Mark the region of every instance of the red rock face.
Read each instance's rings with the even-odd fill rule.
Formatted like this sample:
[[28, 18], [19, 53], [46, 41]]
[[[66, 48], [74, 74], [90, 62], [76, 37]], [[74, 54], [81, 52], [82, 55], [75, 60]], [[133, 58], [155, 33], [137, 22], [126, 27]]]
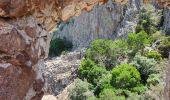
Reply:
[[[40, 90], [43, 86], [44, 80], [43, 82], [42, 76], [38, 75], [41, 74], [38, 69], [42, 67], [42, 66], [36, 64], [39, 63], [41, 59], [43, 59], [47, 57], [48, 49], [48, 35], [46, 31], [40, 26], [39, 26], [34, 17], [22, 17], [24, 18], [16, 19], [1, 19], [0, 22], [0, 100], [21, 100], [25, 97], [26, 100], [30, 100], [31, 99], [36, 100], [40, 99], [43, 94], [44, 93]], [[31, 90], [30, 94], [29, 90]]]

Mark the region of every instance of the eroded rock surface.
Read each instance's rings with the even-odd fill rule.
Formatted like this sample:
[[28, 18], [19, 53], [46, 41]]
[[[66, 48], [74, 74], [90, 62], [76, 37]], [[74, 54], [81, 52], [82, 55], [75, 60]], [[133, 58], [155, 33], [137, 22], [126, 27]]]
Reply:
[[73, 17], [69, 22], [65, 24], [61, 24], [58, 29], [56, 33], [54, 33], [54, 39], [55, 37], [62, 38], [68, 40], [73, 43], [73, 49], [75, 49], [89, 46], [92, 40], [99, 39], [115, 39], [119, 37], [125, 37], [130, 32], [135, 32], [135, 29], [138, 21], [137, 16], [138, 15], [140, 11], [141, 1], [139, 0], [129, 0], [127, 4], [126, 5], [122, 5], [118, 3], [112, 2], [112, 0], [109, 0], [107, 3], [99, 6], [97, 6], [90, 12], [83, 11], [81, 15], [76, 17]]
[[69, 19], [71, 17], [80, 15], [81, 11], [84, 10], [90, 11], [93, 7], [99, 3], [100, 4], [102, 4], [108, 0], [1, 0], [0, 3], [0, 16], [3, 17], [10, 17], [14, 18], [24, 16], [26, 16], [30, 14], [34, 16], [42, 26], [48, 30], [51, 30], [56, 24], [58, 22], [61, 20], [65, 21]]
[[[37, 23], [35, 18], [30, 16], [26, 17], [25, 17], [17, 19], [0, 19], [0, 100], [21, 100], [26, 96], [25, 100], [30, 100], [32, 97], [37, 98], [33, 96], [44, 95], [41, 91], [44, 81], [41, 75], [39, 75], [40, 73], [39, 68], [42, 67], [37, 65], [40, 61], [40, 59], [44, 59], [47, 55], [48, 51], [48, 45], [49, 41], [47, 32], [40, 27]], [[27, 93], [30, 88], [32, 88], [32, 94], [27, 97]]]
[[80, 50], [68, 53], [69, 54], [61, 55], [60, 57], [54, 58], [51, 60], [47, 60], [45, 63], [45, 64], [46, 65], [44, 70], [45, 82], [46, 80], [44, 88], [45, 93], [50, 94], [52, 94], [56, 96], [68, 85], [76, 78], [77, 74], [77, 70], [80, 65], [81, 61], [84, 57], [85, 50], [83, 49], [81, 50]]

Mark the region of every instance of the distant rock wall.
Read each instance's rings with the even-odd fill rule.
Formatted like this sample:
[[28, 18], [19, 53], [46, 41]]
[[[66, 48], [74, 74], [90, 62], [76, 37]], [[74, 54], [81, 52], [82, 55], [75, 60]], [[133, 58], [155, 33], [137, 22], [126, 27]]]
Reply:
[[77, 17], [72, 18], [69, 23], [67, 23], [59, 28], [59, 30], [55, 33], [53, 34], [57, 35], [54, 37], [64, 38], [67, 40], [71, 41], [73, 44], [73, 49], [81, 48], [84, 47], [88, 47], [91, 41], [95, 39], [114, 39], [119, 37], [128, 36], [126, 35], [130, 32], [134, 32], [135, 30], [136, 25], [138, 21], [137, 19], [137, 15], [139, 12], [141, 4], [141, 1], [139, 0], [129, 0], [127, 4], [126, 5], [122, 5], [118, 3], [115, 3], [110, 0], [106, 3], [106, 4], [98, 6], [97, 6], [90, 12], [83, 11], [81, 15]]
[[164, 17], [163, 15], [164, 20], [163, 27], [167, 34], [170, 35], [170, 10], [165, 8], [164, 11]]

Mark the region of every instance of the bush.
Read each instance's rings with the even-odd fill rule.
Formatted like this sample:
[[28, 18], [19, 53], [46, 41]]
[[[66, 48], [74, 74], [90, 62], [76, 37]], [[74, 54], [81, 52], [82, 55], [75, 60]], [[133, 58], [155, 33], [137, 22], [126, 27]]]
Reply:
[[53, 40], [51, 40], [50, 44], [49, 55], [50, 57], [59, 56], [63, 51], [70, 50], [72, 47], [72, 43], [64, 39], [57, 38]]
[[101, 78], [103, 74], [107, 73], [106, 72], [105, 68], [100, 66], [96, 64], [92, 61], [88, 59], [84, 59], [86, 60], [83, 60], [79, 69], [80, 78], [85, 79], [83, 78], [87, 79], [87, 81], [95, 85], [96, 85]]
[[161, 61], [162, 60], [162, 56], [159, 52], [155, 51], [152, 51], [148, 52], [144, 55], [149, 58], [153, 58], [157, 61]]
[[160, 40], [161, 36], [162, 38], [161, 31], [158, 31], [153, 34], [151, 36], [152, 41], [155, 42], [156, 40]]
[[144, 93], [147, 89], [147, 87], [146, 87], [142, 84], [139, 85], [131, 89], [132, 92], [136, 92], [136, 93], [140, 94]]
[[86, 54], [86, 58], [93, 60], [94, 62], [103, 66], [106, 66], [107, 69], [112, 69], [115, 65], [119, 64], [118, 58], [121, 56], [124, 57], [126, 53], [127, 49], [127, 43], [123, 40], [114, 40], [116, 41], [109, 40], [105, 40], [100, 39], [93, 41], [91, 45], [91, 48], [87, 50]]
[[170, 37], [169, 36], [167, 37], [163, 37], [161, 38], [161, 42], [158, 46], [158, 49], [160, 53], [161, 53], [164, 58], [169, 58], [170, 46]]
[[[114, 91], [116, 96], [123, 97], [125, 97], [121, 100], [144, 100], [142, 98], [142, 96], [141, 96], [136, 93], [134, 93], [128, 90], [124, 89], [115, 89]], [[114, 99], [116, 100], [120, 100], [121, 99]]]
[[148, 36], [146, 32], [142, 31], [138, 33], [130, 33], [128, 36], [128, 41], [127, 39], [129, 49], [133, 51], [131, 52], [130, 56], [132, 56], [132, 59], [134, 57], [136, 53], [140, 50], [142, 50], [142, 54], [143, 52], [143, 48], [144, 50], [145, 44], [146, 44], [150, 43], [150, 39], [149, 41]]
[[112, 83], [113, 87], [119, 88], [123, 88], [128, 89], [135, 87], [139, 84], [140, 84], [140, 80], [141, 80], [140, 74], [137, 69], [133, 66], [128, 64], [122, 64], [116, 68], [115, 67], [112, 71]]
[[103, 75], [99, 81], [98, 81], [97, 85], [94, 90], [94, 94], [96, 95], [100, 95], [98, 94], [104, 89], [108, 88], [112, 88], [111, 82], [112, 76], [113, 75], [109, 72], [106, 73], [108, 74]]
[[92, 91], [89, 90], [90, 84], [88, 82], [80, 80], [81, 79], [75, 79], [70, 88], [69, 89], [69, 99], [72, 100], [89, 100], [87, 99], [95, 100], [90, 98], [95, 98], [95, 97]]
[[125, 96], [123, 95], [118, 95], [120, 96], [115, 95], [115, 94], [114, 90], [110, 88], [107, 88], [105, 89], [101, 92], [99, 96], [99, 100], [125, 100]]
[[149, 78], [147, 80], [147, 85], [150, 86], [152, 85], [155, 86], [158, 84], [159, 84], [161, 77], [159, 74], [153, 74], [149, 75]]
[[140, 55], [136, 55], [134, 59], [133, 60], [132, 64], [137, 68], [141, 75], [142, 80], [145, 84], [146, 82], [146, 81], [150, 74], [158, 73], [158, 69], [156, 67], [157, 63], [154, 59], [150, 59], [146, 57]]
[[105, 88], [112, 88], [111, 82], [112, 78], [112, 74], [109, 72], [106, 73], [108, 74], [103, 75], [99, 82], [98, 83], [98, 87], [100, 87], [100, 91], [101, 90]]
[[162, 16], [162, 10], [154, 9], [156, 8], [152, 5], [147, 5], [143, 7], [139, 16], [139, 21], [137, 25], [136, 30], [137, 33], [143, 30], [149, 34], [153, 34], [154, 33], [158, 30], [160, 29], [158, 27], [160, 26], [162, 19], [163, 14]]

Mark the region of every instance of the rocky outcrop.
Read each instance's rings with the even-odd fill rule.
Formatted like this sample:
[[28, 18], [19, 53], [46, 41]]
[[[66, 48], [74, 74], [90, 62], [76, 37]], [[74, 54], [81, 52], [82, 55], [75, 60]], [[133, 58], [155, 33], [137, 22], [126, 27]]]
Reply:
[[[56, 22], [58, 22], [61, 20], [65, 21], [69, 19], [71, 17], [80, 15], [82, 10], [91, 11], [94, 6], [98, 4], [102, 4], [108, 1], [109, 0], [1, 0], [0, 3], [0, 16], [3, 17], [10, 17], [16, 18], [18, 17], [30, 15], [30, 14], [37, 18], [38, 22], [44, 26], [47, 30], [51, 30], [56, 24]], [[151, 2], [155, 2], [165, 6], [169, 6], [170, 2], [167, 0], [144, 0], [145, 3]], [[116, 2], [120, 4], [126, 4], [128, 0], [113, 0], [111, 1]]]
[[170, 1], [168, 0], [143, 0], [145, 4], [146, 3], [153, 3], [158, 4], [164, 7], [170, 7]]
[[93, 40], [99, 38], [106, 38], [111, 39], [116, 37], [116, 34], [111, 32], [115, 31], [116, 28], [120, 22], [123, 16], [122, 14], [123, 6], [119, 4], [114, 3], [111, 1], [109, 1], [109, 2], [103, 5], [99, 6], [97, 6], [90, 12], [83, 11], [81, 15], [70, 20], [68, 23], [64, 24], [64, 25], [63, 29], [61, 25], [61, 27], [57, 33], [55, 33], [56, 37], [63, 38], [72, 42], [73, 44], [73, 48], [75, 49], [89, 46], [89, 43]]
[[56, 33], [54, 33], [55, 36], [53, 37], [63, 38], [72, 42], [73, 44], [73, 49], [81, 48], [84, 47], [88, 47], [90, 43], [92, 40], [100, 38], [105, 39], [113, 39], [126, 36], [129, 32], [134, 32], [135, 30], [136, 25], [138, 21], [137, 18], [137, 14], [138, 14], [140, 10], [140, 6], [141, 2], [140, 0], [129, 0], [128, 3], [129, 4], [124, 5], [118, 4], [120, 3], [115, 3], [110, 0], [106, 3], [106, 4], [98, 6], [97, 6], [90, 12], [83, 11], [81, 15], [77, 17], [72, 18], [68, 23], [59, 25], [59, 28]]
[[[30, 16], [26, 16], [28, 17], [24, 17], [17, 19], [0, 19], [0, 100], [21, 100], [26, 96], [25, 100], [30, 100], [33, 96], [33, 98], [37, 98], [36, 95], [39, 96], [44, 95], [41, 91], [44, 81], [38, 68], [41, 68], [41, 66], [37, 64], [41, 63], [41, 59], [47, 57], [49, 40], [48, 38], [47, 31], [45, 31], [42, 27], [38, 25], [35, 18]], [[31, 94], [29, 93], [29, 89], [31, 89]]]
[[167, 35], [170, 35], [170, 10], [165, 8], [164, 10], [164, 14], [163, 18], [164, 16], [164, 21], [163, 26], [165, 31]]
[[117, 25], [116, 32], [118, 35], [117, 37], [127, 37], [128, 33], [131, 32], [135, 32], [136, 26], [138, 22], [139, 21], [138, 16], [140, 12], [141, 7], [143, 4], [142, 0], [129, 0], [128, 4], [124, 7], [123, 16], [123, 17], [119, 25], [118, 27]]
[[69, 19], [71, 17], [80, 15], [81, 11], [84, 10], [90, 11], [93, 7], [99, 3], [100, 4], [102, 4], [106, 2], [108, 0], [1, 0], [0, 3], [0, 16], [3, 17], [18, 18], [16, 17], [26, 16], [30, 14], [36, 18], [41, 25], [48, 30], [51, 30], [56, 24], [58, 22], [61, 20], [65, 21]]
[[52, 94], [56, 96], [68, 85], [76, 78], [77, 74], [77, 70], [80, 65], [81, 61], [84, 57], [85, 50], [83, 49], [79, 51], [77, 51], [71, 52], [67, 54], [63, 55], [59, 56], [61, 57], [54, 58], [51, 60], [47, 60], [45, 63], [45, 68], [43, 73], [44, 73], [45, 80], [46, 80], [44, 88], [45, 93], [50, 94]]

